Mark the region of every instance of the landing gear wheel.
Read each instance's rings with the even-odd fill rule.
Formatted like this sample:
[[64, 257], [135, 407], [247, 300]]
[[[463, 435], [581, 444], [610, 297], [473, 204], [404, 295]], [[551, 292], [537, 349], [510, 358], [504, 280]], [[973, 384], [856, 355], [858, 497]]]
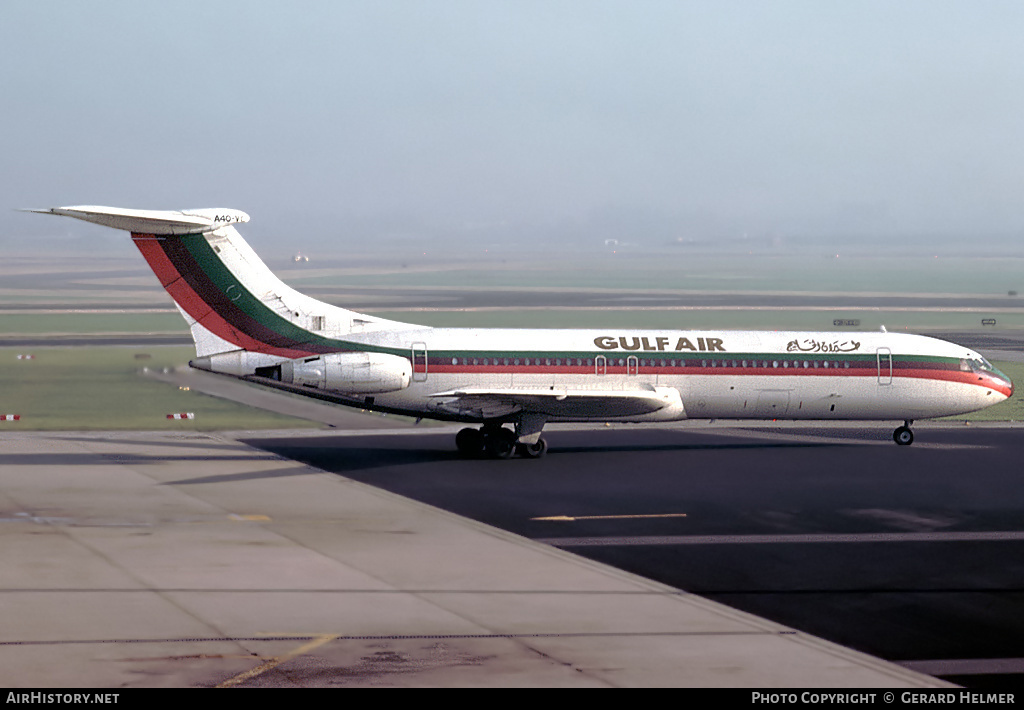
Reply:
[[511, 458], [514, 454], [516, 450], [516, 436], [511, 430], [500, 427], [491, 429], [485, 427], [484, 432], [485, 444], [485, 448], [488, 454], [494, 458], [505, 459]]
[[464, 428], [457, 433], [456, 438], [456, 445], [460, 453], [467, 456], [476, 457], [480, 456], [484, 450], [484, 436], [480, 430], [472, 428]]
[[521, 443], [516, 446], [521, 456], [528, 458], [539, 458], [545, 455], [547, 448], [546, 442], [543, 438], [539, 438], [535, 444], [529, 444]]
[[908, 446], [913, 443], [914, 437], [912, 430], [907, 426], [901, 426], [894, 431], [893, 435], [893, 439], [897, 445], [904, 446]]

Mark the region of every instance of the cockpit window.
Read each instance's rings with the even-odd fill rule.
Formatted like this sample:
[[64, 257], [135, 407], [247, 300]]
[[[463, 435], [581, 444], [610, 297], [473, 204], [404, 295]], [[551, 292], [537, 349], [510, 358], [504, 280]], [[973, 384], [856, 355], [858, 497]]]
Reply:
[[990, 372], [994, 372], [995, 370], [994, 366], [986, 359], [980, 355], [976, 358], [960, 359], [960, 369], [963, 371], [972, 371], [977, 372], [981, 371]]

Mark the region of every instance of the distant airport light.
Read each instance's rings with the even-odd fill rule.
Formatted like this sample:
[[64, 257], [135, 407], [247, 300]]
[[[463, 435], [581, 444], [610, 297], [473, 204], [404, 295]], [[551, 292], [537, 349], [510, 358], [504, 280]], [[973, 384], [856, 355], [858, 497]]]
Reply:
[[195, 414], [190, 412], [186, 413], [175, 413], [167, 414], [166, 417], [167, 419], [180, 420], [188, 419], [190, 420], [195, 418]]
[[19, 421], [21, 417], [17, 414], [7, 414], [3, 415], [0, 415], [0, 421]]

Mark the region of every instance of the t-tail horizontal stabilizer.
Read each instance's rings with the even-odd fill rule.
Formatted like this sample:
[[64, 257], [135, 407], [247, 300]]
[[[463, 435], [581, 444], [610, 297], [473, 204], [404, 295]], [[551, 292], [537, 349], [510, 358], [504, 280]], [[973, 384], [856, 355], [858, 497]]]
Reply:
[[71, 217], [113, 228], [133, 232], [161, 236], [209, 233], [225, 226], [249, 221], [249, 216], [242, 211], [224, 208], [211, 208], [175, 211], [126, 209], [101, 206], [69, 206], [41, 209], [29, 209], [24, 211], [46, 214], [52, 214]]

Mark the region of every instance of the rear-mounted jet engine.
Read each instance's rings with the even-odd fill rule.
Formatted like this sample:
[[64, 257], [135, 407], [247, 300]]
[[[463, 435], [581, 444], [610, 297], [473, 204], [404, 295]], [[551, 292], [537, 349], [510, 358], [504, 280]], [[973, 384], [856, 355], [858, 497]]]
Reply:
[[366, 352], [328, 353], [318, 357], [300, 359], [285, 362], [280, 365], [280, 380], [285, 383], [348, 394], [378, 394], [402, 390], [410, 385], [412, 369], [409, 359], [389, 354]]

